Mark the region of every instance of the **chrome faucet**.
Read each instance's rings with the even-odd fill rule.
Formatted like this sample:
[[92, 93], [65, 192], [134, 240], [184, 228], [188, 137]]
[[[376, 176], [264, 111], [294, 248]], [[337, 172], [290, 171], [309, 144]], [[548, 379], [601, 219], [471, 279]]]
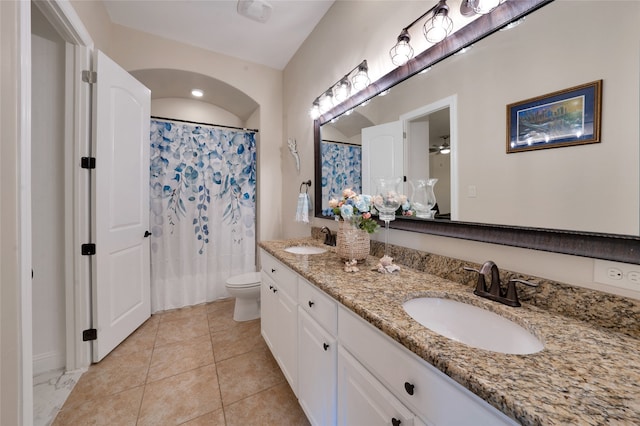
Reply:
[[[474, 290], [474, 294], [509, 306], [516, 307], [521, 306], [518, 297], [516, 283], [519, 283], [534, 287], [538, 287], [538, 284], [519, 279], [512, 279], [508, 281], [506, 289], [502, 286], [497, 265], [492, 261], [487, 261], [482, 266], [480, 270], [464, 266], [464, 270], [470, 271], [478, 273], [478, 279]], [[490, 272], [491, 274], [491, 282], [488, 287], [484, 277]]]
[[320, 232], [326, 234], [325, 237], [324, 244], [327, 245], [332, 246], [336, 246], [336, 235], [333, 235], [328, 227], [325, 226], [321, 228]]

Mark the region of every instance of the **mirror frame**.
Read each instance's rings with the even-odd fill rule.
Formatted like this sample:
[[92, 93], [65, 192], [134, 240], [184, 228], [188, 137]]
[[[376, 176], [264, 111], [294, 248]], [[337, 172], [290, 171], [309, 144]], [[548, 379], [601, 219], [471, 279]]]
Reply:
[[[599, 233], [477, 223], [437, 220], [418, 220], [407, 218], [398, 218], [389, 225], [394, 229], [509, 246], [634, 264], [640, 264], [640, 236]], [[479, 17], [444, 40], [421, 53], [402, 66], [396, 68], [337, 106], [314, 121], [315, 195], [315, 217], [323, 219], [320, 200], [322, 196], [322, 171], [320, 153], [320, 127], [335, 118], [365, 101], [398, 84], [424, 69], [445, 59], [462, 49], [490, 35], [516, 20], [552, 2], [554, 0], [517, 0], [504, 3], [489, 14]]]

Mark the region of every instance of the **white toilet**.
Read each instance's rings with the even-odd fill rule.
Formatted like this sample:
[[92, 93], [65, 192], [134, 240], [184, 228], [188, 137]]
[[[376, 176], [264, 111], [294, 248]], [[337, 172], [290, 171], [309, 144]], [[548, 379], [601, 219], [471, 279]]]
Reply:
[[226, 282], [226, 288], [230, 295], [236, 298], [233, 319], [236, 321], [246, 321], [260, 318], [260, 294], [261, 276], [260, 272], [253, 272], [229, 277]]

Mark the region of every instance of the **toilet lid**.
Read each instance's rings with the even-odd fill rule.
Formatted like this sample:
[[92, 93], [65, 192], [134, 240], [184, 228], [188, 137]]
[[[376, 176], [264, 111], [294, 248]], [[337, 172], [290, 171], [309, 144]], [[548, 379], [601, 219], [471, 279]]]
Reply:
[[261, 276], [260, 272], [250, 272], [252, 273], [247, 273], [230, 277], [226, 281], [227, 286], [234, 287], [249, 287], [259, 285], [261, 281]]

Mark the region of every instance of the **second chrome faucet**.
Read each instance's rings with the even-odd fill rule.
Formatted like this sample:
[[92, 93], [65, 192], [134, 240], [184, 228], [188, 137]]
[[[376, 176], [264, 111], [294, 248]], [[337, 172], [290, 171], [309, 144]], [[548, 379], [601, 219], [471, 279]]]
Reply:
[[[502, 286], [497, 265], [492, 261], [486, 261], [479, 270], [464, 266], [464, 270], [476, 272], [478, 276], [474, 294], [509, 306], [516, 307], [522, 306], [518, 298], [516, 283], [519, 283], [535, 287], [539, 284], [519, 279], [512, 279], [507, 282], [506, 289]], [[488, 286], [485, 278], [490, 273], [491, 281]]]

